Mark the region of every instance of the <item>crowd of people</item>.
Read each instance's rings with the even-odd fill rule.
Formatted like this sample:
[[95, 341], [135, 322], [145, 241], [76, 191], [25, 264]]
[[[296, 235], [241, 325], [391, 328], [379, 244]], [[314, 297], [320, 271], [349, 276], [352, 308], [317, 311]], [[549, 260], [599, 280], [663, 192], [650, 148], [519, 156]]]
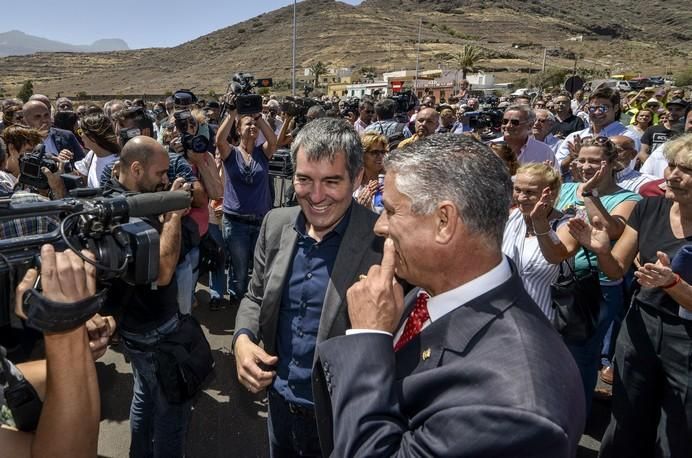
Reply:
[[[42, 330], [46, 360], [3, 364], [28, 379], [44, 404], [36, 427], [25, 433], [0, 428], [0, 445], [28, 457], [50, 448], [60, 456], [95, 456], [98, 432], [98, 383], [93, 364], [109, 344], [121, 345], [133, 369], [130, 456], [183, 456], [195, 393], [176, 399], [161, 369], [161, 345], [186, 335], [195, 307], [208, 306], [214, 313], [228, 313], [238, 306], [231, 343], [239, 382], [251, 393], [266, 392], [269, 408], [267, 430], [270, 456], [523, 456], [574, 457], [595, 397], [610, 399], [613, 414], [601, 444], [600, 457], [692, 456], [692, 111], [683, 88], [650, 88], [626, 94], [607, 88], [478, 99], [465, 81], [457, 95], [438, 102], [433, 95], [349, 99], [264, 97], [253, 113], [231, 92], [216, 100], [201, 100], [185, 89], [161, 101], [111, 100], [102, 105], [34, 95], [27, 101], [3, 100], [0, 130], [0, 195], [8, 208], [66, 198], [102, 198], [171, 192], [188, 192], [190, 206], [142, 218], [158, 235], [156, 276], [144, 285], [120, 278], [101, 279], [90, 254], [58, 253], [49, 245], [41, 247], [41, 290], [31, 292], [52, 305], [85, 302], [105, 291], [102, 310], [60, 331], [25, 314], [27, 292], [37, 283], [38, 270], [30, 269], [14, 293], [17, 317], [3, 324], [3, 346], [29, 351]], [[587, 332], [570, 333], [556, 302], [554, 284], [568, 275], [576, 281], [594, 275], [590, 317], [571, 315]], [[0, 242], [58, 230], [60, 217], [39, 214], [21, 218], [0, 218]], [[201, 280], [210, 287], [209, 304], [198, 305], [195, 293]], [[289, 191], [280, 193], [277, 183], [289, 177]], [[3, 423], [13, 425], [12, 414], [3, 408]], [[59, 432], [72, 423], [79, 436]], [[290, 172], [273, 170], [288, 159]]]

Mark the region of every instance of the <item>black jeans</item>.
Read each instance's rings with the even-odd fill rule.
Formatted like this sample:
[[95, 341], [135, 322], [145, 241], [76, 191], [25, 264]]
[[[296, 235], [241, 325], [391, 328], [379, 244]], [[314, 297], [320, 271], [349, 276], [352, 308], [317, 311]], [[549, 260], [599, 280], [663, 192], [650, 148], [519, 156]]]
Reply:
[[291, 412], [289, 405], [277, 392], [270, 388], [268, 391], [269, 407], [268, 427], [270, 451], [271, 458], [298, 457], [322, 457], [321, 453], [314, 410], [312, 416], [301, 413]]
[[661, 313], [647, 306], [639, 304], [635, 299], [616, 341], [611, 421], [602, 440], [600, 457], [615, 458], [642, 457], [681, 457], [688, 458], [692, 456], [692, 321]]

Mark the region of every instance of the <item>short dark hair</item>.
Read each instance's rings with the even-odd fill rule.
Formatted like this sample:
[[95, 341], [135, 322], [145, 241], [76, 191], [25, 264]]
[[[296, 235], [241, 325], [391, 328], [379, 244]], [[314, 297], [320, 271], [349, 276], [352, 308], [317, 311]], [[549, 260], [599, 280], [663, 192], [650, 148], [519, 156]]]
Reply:
[[153, 135], [153, 121], [149, 118], [141, 107], [131, 107], [119, 111], [113, 115], [113, 120], [119, 124], [121, 124], [127, 120], [134, 120], [135, 126], [141, 130], [148, 129]]
[[375, 105], [375, 111], [378, 119], [384, 120], [393, 118], [396, 112], [396, 102], [390, 99], [384, 99], [379, 101]]
[[601, 87], [592, 92], [589, 98], [589, 102], [598, 98], [603, 99], [607, 99], [612, 104], [616, 114], [615, 117], [616, 121], [620, 115], [620, 96], [619, 92], [611, 88], [607, 87]]

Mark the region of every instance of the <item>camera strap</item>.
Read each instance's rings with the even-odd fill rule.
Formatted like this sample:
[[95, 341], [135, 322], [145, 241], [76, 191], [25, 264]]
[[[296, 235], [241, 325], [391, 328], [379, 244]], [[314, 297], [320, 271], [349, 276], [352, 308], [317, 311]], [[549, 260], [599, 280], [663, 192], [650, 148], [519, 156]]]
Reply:
[[48, 299], [34, 288], [25, 292], [23, 296], [23, 308], [27, 318], [27, 325], [40, 331], [59, 332], [76, 328], [84, 323], [100, 310], [106, 299], [106, 289], [94, 295], [73, 303], [60, 303]]

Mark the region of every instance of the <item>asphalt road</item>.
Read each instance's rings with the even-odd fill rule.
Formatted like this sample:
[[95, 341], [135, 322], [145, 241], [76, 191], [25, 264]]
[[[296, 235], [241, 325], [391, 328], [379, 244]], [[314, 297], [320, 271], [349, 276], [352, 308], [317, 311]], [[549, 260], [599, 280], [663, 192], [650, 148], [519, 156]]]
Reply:
[[[193, 312], [202, 325], [210, 343], [216, 363], [216, 375], [208, 384], [205, 390], [195, 399], [187, 443], [187, 457], [194, 458], [237, 457], [268, 457], [266, 430], [267, 406], [265, 397], [261, 395], [253, 396], [237, 382], [234, 359], [230, 353], [230, 347], [237, 305], [212, 313], [206, 305], [209, 296], [204, 289], [197, 292], [199, 305]], [[130, 438], [128, 417], [133, 384], [130, 366], [117, 346], [110, 349], [97, 364], [102, 400], [102, 417], [99, 441], [99, 456], [119, 458], [128, 456]], [[577, 458], [595, 458], [609, 417], [609, 403], [601, 401], [594, 401], [592, 416], [580, 444]]]

